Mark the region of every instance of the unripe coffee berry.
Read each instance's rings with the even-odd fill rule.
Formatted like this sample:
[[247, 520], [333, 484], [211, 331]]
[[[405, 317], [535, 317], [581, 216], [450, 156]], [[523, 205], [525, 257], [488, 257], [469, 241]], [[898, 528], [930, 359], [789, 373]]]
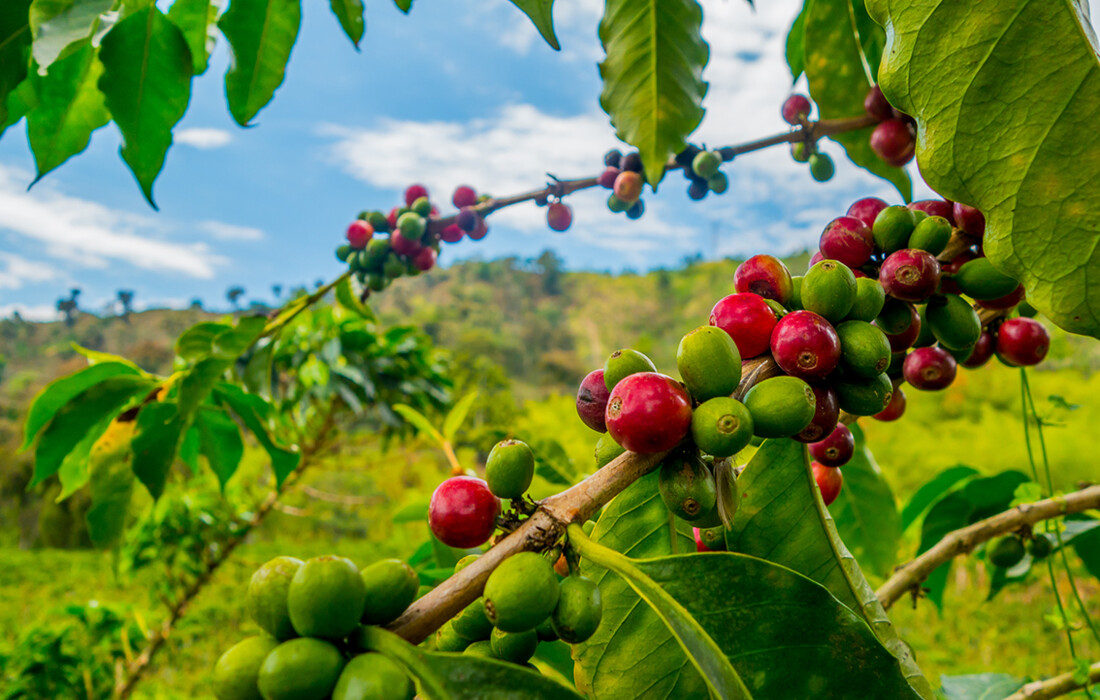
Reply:
[[534, 629], [551, 614], [559, 600], [559, 587], [557, 577], [550, 562], [539, 553], [525, 551], [513, 555], [507, 559], [490, 574], [484, 588], [485, 610], [489, 620], [496, 628], [506, 632], [521, 632]]
[[499, 442], [493, 447], [488, 456], [485, 469], [487, 483], [490, 491], [499, 498], [520, 499], [530, 486], [534, 473], [535, 458], [531, 449], [526, 443], [519, 440], [510, 439]]

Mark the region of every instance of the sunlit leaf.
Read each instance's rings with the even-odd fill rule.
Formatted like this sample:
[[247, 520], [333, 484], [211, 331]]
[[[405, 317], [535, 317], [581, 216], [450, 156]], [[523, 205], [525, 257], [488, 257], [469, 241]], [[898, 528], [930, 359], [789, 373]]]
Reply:
[[464, 422], [470, 410], [479, 393], [475, 390], [462, 397], [450, 410], [444, 421], [442, 432], [445, 439], [450, 442], [454, 441], [456, 433]]
[[337, 18], [342, 28], [357, 49], [365, 31], [364, 6], [362, 0], [330, 0], [330, 8]]
[[903, 509], [901, 515], [901, 528], [905, 531], [922, 516], [932, 504], [939, 500], [947, 492], [970, 477], [976, 476], [979, 472], [970, 466], [959, 465], [944, 470], [917, 489]]
[[287, 63], [297, 38], [301, 20], [301, 0], [232, 0], [229, 9], [217, 23], [232, 47], [233, 62], [225, 78], [226, 90], [230, 113], [240, 126], [247, 126], [261, 109], [271, 101], [276, 90], [283, 83]]
[[898, 561], [897, 551], [902, 532], [899, 514], [892, 490], [867, 447], [862, 430], [855, 423], [850, 427], [857, 442], [852, 460], [843, 466], [843, 488], [831, 508], [838, 534], [863, 568], [883, 577], [888, 576]]
[[431, 421], [425, 416], [414, 408], [404, 404], [397, 404], [391, 407], [396, 412], [409, 423], [415, 427], [421, 434], [432, 439], [441, 445], [445, 442], [441, 433], [432, 426]]
[[1028, 681], [1008, 674], [992, 673], [970, 675], [948, 676], [941, 676], [942, 690], [945, 700], [1002, 700], [1019, 690]]
[[560, 44], [554, 31], [552, 15], [554, 0], [509, 0], [520, 10], [529, 17], [545, 41], [555, 50], [560, 50]]
[[171, 468], [177, 456], [184, 426], [184, 421], [176, 404], [171, 402], [157, 402], [145, 405], [138, 414], [136, 431], [132, 443], [132, 469], [136, 477], [146, 488], [154, 499], [158, 499], [163, 492]]
[[168, 12], [168, 18], [182, 31], [191, 53], [193, 75], [202, 75], [208, 67], [209, 57], [214, 45], [214, 40], [211, 30], [216, 18], [217, 8], [208, 0], [175, 0]]
[[32, 52], [35, 61], [41, 70], [52, 70], [52, 63], [65, 55], [66, 49], [76, 43], [90, 38], [98, 25], [100, 16], [109, 11], [113, 4], [113, 0], [34, 0], [31, 5], [29, 18], [34, 39]]
[[93, 544], [100, 548], [111, 548], [120, 540], [124, 530], [135, 479], [131, 466], [131, 440], [136, 426], [133, 421], [112, 424], [91, 451], [89, 463], [90, 492], [92, 504], [85, 517]]
[[200, 439], [200, 449], [223, 488], [236, 471], [243, 456], [244, 448], [238, 426], [223, 409], [208, 406], [200, 408], [195, 417], [195, 423]]
[[74, 373], [51, 382], [36, 395], [28, 411], [24, 426], [24, 440], [20, 449], [25, 450], [30, 446], [38, 434], [61, 408], [90, 387], [110, 378], [118, 376], [138, 376], [139, 372], [131, 366], [120, 363], [102, 363], [93, 365]]

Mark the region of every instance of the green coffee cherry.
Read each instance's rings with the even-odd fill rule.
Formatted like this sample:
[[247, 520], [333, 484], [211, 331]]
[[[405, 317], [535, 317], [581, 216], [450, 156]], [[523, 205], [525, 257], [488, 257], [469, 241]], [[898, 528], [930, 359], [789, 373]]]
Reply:
[[484, 595], [486, 614], [496, 628], [509, 632], [520, 632], [536, 628], [552, 611], [557, 603], [558, 594], [557, 577], [551, 564], [542, 555], [532, 552], [520, 552], [508, 558], [491, 573], [484, 588]]
[[960, 289], [964, 294], [979, 301], [997, 299], [1014, 291], [1019, 283], [1014, 279], [994, 268], [992, 263], [985, 257], [971, 260], [963, 264], [953, 278]]
[[469, 641], [476, 641], [488, 639], [493, 627], [487, 616], [484, 598], [479, 598], [471, 603], [451, 621], [454, 632], [459, 636]]
[[278, 646], [279, 642], [271, 637], [264, 635], [246, 639], [233, 646], [222, 655], [215, 665], [213, 691], [217, 700], [263, 700], [257, 684], [259, 671], [268, 654]]
[[581, 576], [568, 576], [559, 583], [560, 592], [558, 602], [551, 616], [552, 627], [562, 640], [571, 644], [580, 643], [590, 638], [598, 629], [602, 616], [602, 598], [600, 590], [593, 580]]
[[927, 251], [933, 255], [939, 255], [946, 247], [952, 235], [952, 226], [948, 220], [939, 216], [930, 216], [918, 222], [909, 238], [908, 247]]
[[714, 509], [717, 497], [715, 482], [709, 468], [700, 461], [696, 455], [686, 451], [677, 451], [665, 458], [660, 467], [658, 486], [663, 500], [666, 506], [672, 513], [685, 520], [692, 521], [708, 514]]
[[596, 444], [595, 451], [596, 468], [601, 468], [625, 452], [626, 450], [615, 442], [608, 433], [604, 433], [599, 439]]
[[309, 559], [296, 572], [289, 587], [287, 604], [290, 618], [295, 630], [302, 636], [335, 639], [342, 639], [355, 630], [364, 611], [366, 595], [366, 587], [358, 569], [353, 562], [345, 558], [332, 556]]
[[841, 343], [841, 366], [848, 375], [871, 379], [885, 372], [889, 366], [891, 357], [891, 350], [888, 340], [881, 330], [864, 321], [847, 321], [835, 327]]
[[288, 609], [288, 595], [292, 579], [303, 564], [301, 560], [284, 556], [275, 558], [261, 566], [253, 575], [249, 584], [247, 596], [247, 606], [251, 617], [263, 630], [281, 642], [297, 636], [291, 621]]
[[[336, 257], [341, 262], [348, 262], [350, 256], [353, 250], [349, 245], [339, 245], [336, 250]], [[356, 258], [358, 258], [357, 254]]]
[[615, 385], [624, 378], [632, 374], [644, 372], [655, 372], [656, 368], [652, 361], [642, 353], [631, 349], [620, 349], [611, 354], [604, 366], [604, 379], [606, 388], [610, 391], [614, 389]]
[[621, 213], [627, 211], [632, 205], [632, 204], [621, 199], [613, 193], [611, 193], [607, 201], [607, 205], [610, 211], [614, 213]]
[[381, 291], [388, 285], [388, 280], [385, 276], [377, 274], [372, 274], [368, 276], [366, 284], [371, 291]]
[[435, 634], [436, 650], [444, 652], [462, 652], [471, 642], [463, 638], [456, 633], [451, 622], [446, 622]]
[[892, 335], [897, 335], [909, 329], [913, 320], [910, 304], [906, 302], [891, 297], [886, 299], [883, 308], [875, 320], [876, 325], [885, 333]]
[[391, 250], [390, 245], [387, 239], [376, 238], [372, 238], [368, 243], [366, 248], [359, 253], [362, 269], [376, 273], [382, 271], [385, 262], [388, 257]]
[[454, 573], [457, 573], [471, 564], [480, 556], [476, 554], [471, 554], [463, 557], [456, 562], [454, 569]]
[[367, 216], [367, 220], [371, 225], [376, 233], [384, 233], [389, 232], [389, 224], [386, 215], [380, 211], [370, 211]]
[[727, 396], [711, 398], [699, 405], [693, 413], [691, 430], [694, 442], [704, 453], [720, 458], [730, 457], [745, 448], [750, 442], [754, 432], [753, 418], [743, 403]]
[[954, 294], [946, 294], [930, 300], [926, 308], [926, 316], [932, 332], [941, 345], [950, 350], [969, 350], [978, 340], [982, 331], [980, 319], [972, 306], [959, 296]]
[[833, 176], [835, 172], [835, 167], [833, 161], [827, 154], [821, 153], [812, 153], [809, 158], [809, 163], [811, 175], [813, 179], [819, 182], [824, 182], [830, 180]]
[[802, 284], [804, 280], [804, 276], [792, 276], [791, 281], [791, 293], [787, 305], [791, 311], [804, 309], [801, 299], [801, 292]]
[[728, 191], [729, 183], [728, 177], [723, 172], [718, 172], [707, 179], [707, 183], [710, 190], [716, 194], [723, 194]]
[[725, 537], [726, 533], [725, 527], [719, 526], [700, 529], [699, 536], [705, 546], [712, 551], [724, 551], [728, 548]]
[[401, 667], [387, 657], [377, 653], [365, 653], [352, 658], [343, 669], [331, 696], [331, 700], [404, 700], [411, 698], [413, 689], [412, 683]]
[[552, 625], [552, 619], [549, 617], [541, 622], [536, 629], [536, 632], [540, 641], [555, 641], [559, 639], [557, 634]]
[[913, 348], [926, 347], [935, 343], [936, 339], [927, 315], [927, 305], [920, 305], [918, 309], [921, 325], [919, 334], [913, 344]]
[[884, 289], [876, 279], [868, 278], [856, 278], [856, 299], [847, 316], [847, 320], [856, 320], [868, 322], [874, 321], [884, 308], [886, 297]]
[[800, 432], [808, 426], [812, 420], [815, 412], [816, 400], [812, 390], [806, 382], [794, 377], [780, 376], [767, 379], [753, 386], [745, 395], [744, 402], [752, 417], [755, 435], [762, 438], [777, 437], [789, 437]]
[[913, 211], [903, 206], [889, 206], [881, 211], [877, 216], [872, 227], [872, 232], [876, 247], [888, 255], [899, 250], [906, 248], [917, 223]]
[[362, 570], [361, 575], [366, 591], [364, 611], [361, 620], [365, 625], [384, 625], [396, 619], [415, 599], [419, 590], [419, 578], [414, 570], [405, 562], [397, 559], [385, 559], [372, 564]]
[[791, 143], [790, 149], [792, 158], [797, 162], [802, 163], [808, 162], [812, 154], [812, 150], [808, 148], [806, 143], [802, 141]]
[[466, 647], [463, 653], [468, 655], [489, 658], [494, 658], [490, 640], [483, 640], [481, 641], [475, 642]]
[[1043, 559], [1050, 555], [1054, 550], [1054, 545], [1051, 539], [1044, 534], [1038, 534], [1033, 536], [1028, 546], [1028, 551], [1034, 559]]
[[404, 262], [396, 255], [392, 255], [387, 258], [382, 268], [382, 275], [388, 279], [398, 279], [406, 273], [406, 267]]
[[344, 659], [337, 647], [329, 642], [312, 638], [300, 638], [283, 642], [267, 655], [258, 673], [258, 686], [264, 700], [323, 700], [328, 697], [334, 688], [344, 666]]
[[1026, 552], [1023, 542], [1017, 536], [1011, 535], [993, 540], [988, 547], [988, 558], [991, 564], [1000, 568], [1011, 568], [1022, 560]]
[[490, 638], [490, 647], [493, 656], [499, 659], [519, 664], [527, 662], [534, 655], [539, 643], [539, 636], [535, 630], [512, 633], [494, 629]]
[[721, 155], [714, 151], [700, 151], [695, 157], [692, 162], [692, 168], [696, 175], [702, 178], [709, 178], [716, 174], [721, 166], [722, 160]]
[[1034, 318], [1038, 313], [1037, 309], [1030, 304], [1025, 300], [1020, 302], [1016, 309], [1019, 316], [1027, 318]]
[[842, 379], [833, 383], [833, 387], [837, 395], [839, 407], [843, 410], [854, 415], [865, 416], [873, 415], [884, 410], [893, 394], [893, 386], [888, 375], [884, 373], [874, 378], [868, 379]]
[[425, 219], [420, 215], [414, 212], [408, 212], [399, 216], [397, 222], [397, 227], [403, 237], [413, 241], [419, 241], [425, 232], [426, 224]]
[[727, 332], [715, 326], [698, 327], [683, 337], [679, 344], [676, 357], [678, 370], [685, 385], [696, 400], [703, 401], [714, 397], [731, 395], [737, 388], [741, 379], [741, 359], [737, 346]]
[[430, 214], [431, 208], [431, 204], [427, 196], [423, 196], [416, 199], [411, 206], [412, 211], [421, 217], [426, 217]]
[[832, 260], [824, 260], [814, 265], [806, 274], [802, 283], [800, 302], [804, 309], [818, 314], [832, 323], [837, 323], [848, 315], [856, 300], [857, 290], [856, 279], [850, 269], [842, 263]]
[[489, 490], [499, 498], [520, 499], [530, 486], [534, 473], [535, 459], [531, 448], [521, 440], [509, 439], [497, 443], [491, 450], [486, 462], [485, 475]]

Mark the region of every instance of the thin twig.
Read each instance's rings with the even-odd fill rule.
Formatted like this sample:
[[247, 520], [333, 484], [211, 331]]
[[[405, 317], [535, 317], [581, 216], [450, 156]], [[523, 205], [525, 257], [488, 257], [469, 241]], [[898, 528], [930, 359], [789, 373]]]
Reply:
[[[1015, 693], [1009, 696], [1004, 700], [1047, 700], [1065, 695], [1086, 686], [1086, 684], [1079, 683], [1075, 680], [1073, 672], [1068, 672], [1046, 680], [1028, 683]], [[1100, 662], [1096, 662], [1089, 667], [1087, 684], [1100, 683]]]

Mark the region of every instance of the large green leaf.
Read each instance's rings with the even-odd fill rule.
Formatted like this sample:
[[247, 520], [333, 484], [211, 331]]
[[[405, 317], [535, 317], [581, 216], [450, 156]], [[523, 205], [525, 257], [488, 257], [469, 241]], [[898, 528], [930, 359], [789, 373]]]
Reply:
[[298, 467], [299, 455], [297, 451], [284, 448], [276, 444], [270, 433], [272, 427], [270, 419], [271, 405], [258, 396], [246, 393], [238, 387], [227, 383], [223, 383], [214, 387], [214, 394], [217, 400], [237, 415], [269, 455], [273, 472], [276, 478], [277, 486], [281, 486], [287, 477]]
[[[578, 664], [578, 688], [604, 700], [626, 699], [667, 700], [708, 696], [705, 684], [659, 617], [637, 595], [623, 579], [582, 558], [581, 571], [599, 584], [603, 601], [603, 617], [600, 627], [588, 641], [574, 647], [574, 657]], [[635, 558], [646, 558], [694, 551], [694, 543], [689, 526], [673, 517], [664, 505], [657, 487], [658, 475], [654, 472], [636, 481], [606, 506], [591, 536], [600, 544]]]
[[584, 700], [575, 691], [534, 671], [512, 663], [464, 654], [428, 652], [412, 645], [392, 633], [377, 627], [363, 626], [353, 635], [350, 643], [358, 650], [379, 652], [399, 663], [416, 681], [420, 696], [430, 700]]
[[57, 474], [62, 487], [61, 491], [56, 500], [60, 502], [66, 499], [82, 487], [87, 484], [90, 471], [89, 456], [93, 447], [114, 419], [112, 414], [108, 413], [101, 417], [99, 421], [89, 429], [84, 436], [64, 458]]
[[218, 479], [223, 489], [225, 485], [235, 472], [243, 456], [244, 448], [238, 426], [224, 409], [206, 406], [199, 409], [194, 420], [200, 440], [200, 450]]
[[551, 438], [539, 438], [532, 441], [531, 445], [535, 455], [535, 474], [551, 483], [566, 486], [570, 486], [579, 481], [580, 477], [576, 467], [560, 442]]
[[175, 353], [182, 359], [189, 362], [199, 360], [213, 353], [214, 340], [218, 335], [231, 328], [229, 324], [213, 322], [203, 322], [188, 328], [175, 342]]
[[136, 432], [132, 442], [132, 470], [154, 499], [158, 499], [163, 492], [170, 470], [176, 459], [182, 438], [184, 421], [179, 412], [179, 407], [173, 402], [156, 402], [144, 406], [138, 415]]
[[136, 376], [140, 374], [138, 370], [121, 363], [101, 363], [93, 365], [52, 382], [42, 389], [35, 397], [28, 412], [24, 427], [24, 440], [20, 450], [27, 449], [41, 430], [49, 423], [60, 409], [90, 387], [112, 377], [123, 375]]
[[731, 530], [727, 534], [728, 549], [762, 558], [788, 567], [824, 585], [840, 602], [861, 615], [882, 642], [897, 658], [911, 685], [924, 698], [932, 698], [932, 689], [913, 660], [911, 651], [897, 635], [885, 612], [854, 559], [837, 534], [835, 525], [822, 501], [811, 471], [804, 446], [789, 439], [764, 441], [738, 479], [742, 500]]
[[701, 36], [702, 11], [696, 0], [608, 0], [598, 32], [607, 57], [598, 67], [604, 84], [599, 103], [609, 116], [619, 138], [640, 151], [648, 182], [655, 187], [661, 180], [669, 158], [684, 148], [687, 138], [698, 126], [704, 114], [702, 100], [708, 88], [701, 75], [709, 57], [709, 48]]
[[84, 151], [88, 146], [92, 133], [108, 123], [111, 118], [106, 106], [104, 96], [97, 86], [104, 69], [95, 50], [89, 42], [84, 42], [75, 51], [55, 62], [45, 76], [34, 76], [33, 83], [39, 104], [27, 114], [28, 138], [35, 158], [37, 173], [36, 181], [59, 166], [71, 157]]
[[[864, 100], [873, 83], [883, 45], [882, 31], [868, 16], [862, 0], [807, 0], [803, 13], [803, 63], [811, 95], [818, 107], [820, 116], [826, 119], [864, 116]], [[905, 170], [889, 166], [873, 152], [869, 142], [871, 127], [837, 135], [832, 138], [843, 146], [849, 158], [857, 165], [891, 182], [907, 201], [912, 198], [912, 184]]]
[[88, 432], [98, 425], [107, 414], [113, 418], [135, 399], [144, 395], [154, 386], [153, 380], [141, 376], [119, 375], [110, 377], [90, 386], [75, 396], [56, 411], [38, 439], [35, 455], [34, 475], [29, 487], [34, 486], [56, 473], [67, 455], [75, 449]]
[[1023, 687], [1027, 680], [1015, 677], [1008, 674], [992, 673], [941, 677], [943, 695], [946, 700], [1001, 700], [1011, 695]]
[[198, 362], [184, 374], [179, 383], [178, 403], [180, 416], [185, 422], [189, 422], [192, 415], [210, 394], [214, 386], [232, 365], [233, 361], [213, 357], [209, 357]]
[[211, 29], [216, 19], [217, 7], [208, 0], [174, 0], [167, 17], [182, 31], [191, 53], [193, 75], [202, 75], [208, 67], [209, 57], [214, 45], [214, 39]]
[[906, 530], [924, 514], [932, 504], [939, 500], [949, 491], [961, 482], [978, 474], [977, 469], [964, 465], [959, 465], [944, 470], [936, 475], [933, 479], [919, 487], [902, 510], [901, 517], [901, 523], [902, 531]]
[[1093, 126], [1100, 105], [1100, 69], [1095, 36], [1078, 3], [1025, 0], [974, 3], [933, 0], [867, 0], [870, 11], [888, 30], [889, 45], [879, 75], [883, 90], [892, 103], [914, 116], [920, 126], [917, 153], [923, 177], [941, 195], [979, 207], [987, 217], [982, 249], [995, 266], [1025, 284], [1029, 301], [1065, 330], [1100, 337], [1100, 134]]
[[29, 10], [32, 0], [6, 0], [0, 3], [0, 132], [9, 123], [7, 102], [9, 96], [24, 80], [28, 73], [28, 54], [31, 48], [32, 36], [29, 24]]
[[364, 6], [362, 0], [330, 0], [330, 8], [337, 18], [342, 28], [357, 49], [365, 31]]
[[266, 327], [267, 319], [261, 315], [241, 317], [233, 327], [222, 331], [214, 337], [211, 351], [214, 356], [229, 360], [235, 360], [256, 342]]
[[340, 281], [335, 290], [336, 301], [343, 307], [365, 319], [377, 322], [377, 318], [369, 306], [363, 302], [353, 289], [350, 277]]
[[456, 434], [458, 430], [465, 421], [469, 411], [474, 402], [477, 398], [478, 394], [477, 389], [468, 393], [459, 400], [455, 404], [448, 413], [444, 421], [442, 432], [443, 436], [449, 441], [453, 442]]
[[110, 10], [114, 0], [32, 0], [29, 17], [32, 33], [34, 38], [32, 52], [34, 60], [40, 69], [51, 69], [53, 62], [64, 56], [66, 49], [73, 44], [90, 38], [100, 22], [99, 17]]
[[552, 15], [554, 0], [510, 0], [514, 5], [528, 16], [546, 42], [555, 50], [560, 50], [560, 45], [554, 29]]
[[888, 576], [897, 562], [897, 551], [902, 532], [899, 515], [893, 493], [867, 447], [862, 430], [854, 423], [851, 427], [856, 443], [854, 456], [843, 468], [843, 488], [831, 508], [839, 536], [863, 567], [880, 576]]
[[276, 90], [284, 80], [286, 66], [297, 37], [301, 20], [300, 0], [233, 0], [229, 9], [219, 21], [219, 26], [231, 45], [233, 53], [233, 63], [225, 78], [229, 109], [234, 119], [242, 126], [247, 126], [260, 110], [270, 102]]
[[[579, 552], [625, 577], [665, 621], [698, 627], [727, 657], [744, 683], [743, 693], [762, 698], [848, 698], [857, 686], [862, 697], [916, 698], [893, 657], [858, 614], [843, 606], [821, 585], [789, 569], [755, 557], [725, 552], [632, 560], [581, 539]], [[692, 655], [700, 662], [708, 660], [706, 650]], [[571, 541], [577, 541], [575, 527], [570, 530]], [[718, 697], [737, 696], [736, 691]]]
[[85, 516], [92, 542], [99, 548], [113, 547], [122, 537], [132, 495], [135, 478], [130, 464], [132, 456], [130, 446], [134, 423], [117, 423], [111, 429], [111, 435], [102, 439], [90, 455], [89, 461], [91, 506]]
[[167, 151], [173, 142], [172, 130], [186, 112], [191, 93], [192, 59], [184, 34], [153, 4], [134, 12], [113, 27], [104, 38], [99, 52], [104, 71], [98, 86], [106, 97], [106, 104], [123, 137], [122, 156], [140, 185], [147, 200], [154, 208], [153, 185], [163, 166]]
[[1095, 578], [1100, 579], [1100, 528], [1090, 531], [1075, 539], [1073, 543], [1074, 549], [1076, 553], [1080, 558], [1086, 569]]
[[805, 68], [804, 35], [805, 9], [808, 1], [794, 21], [788, 33], [785, 50], [785, 54], [792, 77], [792, 83], [796, 82], [803, 73]]

